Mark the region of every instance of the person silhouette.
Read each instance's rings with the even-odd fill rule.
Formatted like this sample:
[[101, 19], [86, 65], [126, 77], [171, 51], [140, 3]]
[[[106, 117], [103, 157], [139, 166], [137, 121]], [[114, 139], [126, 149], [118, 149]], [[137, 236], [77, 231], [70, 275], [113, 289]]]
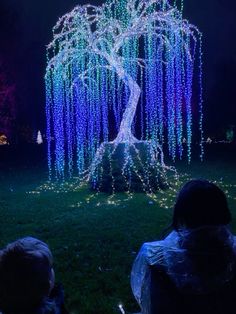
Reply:
[[68, 313], [64, 305], [64, 294], [61, 286], [55, 286], [55, 276], [53, 266], [53, 256], [47, 244], [33, 237], [24, 237], [26, 238], [19, 239], [7, 245], [0, 253], [0, 311], [4, 314], [66, 314]]
[[171, 227], [173, 230], [162, 240], [143, 244], [134, 262], [131, 273], [131, 285], [133, 293], [142, 310], [142, 314], [207, 313], [207, 314], [216, 313], [226, 314], [235, 312], [231, 307], [236, 305], [235, 299], [236, 287], [236, 239], [231, 232], [228, 225], [231, 220], [231, 215], [224, 192], [214, 184], [206, 180], [192, 180], [185, 184], [178, 194], [174, 207]]

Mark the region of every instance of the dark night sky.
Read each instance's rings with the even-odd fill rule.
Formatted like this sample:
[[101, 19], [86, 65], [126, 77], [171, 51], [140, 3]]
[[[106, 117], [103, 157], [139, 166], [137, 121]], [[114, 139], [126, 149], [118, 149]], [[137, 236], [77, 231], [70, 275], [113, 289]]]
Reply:
[[[87, 3], [98, 4], [103, 1], [87, 0], [4, 0], [0, 0], [0, 57], [4, 62], [12, 78], [16, 83], [19, 114], [19, 121], [36, 129], [41, 129], [45, 127], [44, 106], [44, 83], [43, 78], [46, 64], [45, 57], [45, 47], [50, 41], [52, 37], [51, 30], [59, 17], [72, 9], [75, 5]], [[236, 0], [185, 0], [184, 16], [192, 23], [196, 25], [203, 32], [204, 46], [204, 94], [205, 127], [206, 131], [218, 133], [230, 124], [236, 124], [236, 17]]]

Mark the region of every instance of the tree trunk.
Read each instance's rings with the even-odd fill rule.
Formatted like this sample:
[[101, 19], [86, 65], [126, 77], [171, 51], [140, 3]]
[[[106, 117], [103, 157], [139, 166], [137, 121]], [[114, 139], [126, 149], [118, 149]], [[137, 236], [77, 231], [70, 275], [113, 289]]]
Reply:
[[129, 142], [133, 143], [138, 141], [132, 133], [132, 125], [136, 111], [141, 92], [141, 90], [139, 86], [132, 78], [128, 76], [126, 83], [128, 86], [130, 90], [130, 94], [127, 106], [124, 112], [117, 137], [114, 141], [115, 143], [124, 142]]
[[130, 92], [128, 103], [124, 112], [117, 137], [113, 140], [113, 143], [117, 143], [126, 142], [133, 143], [138, 142], [138, 139], [132, 134], [132, 130], [131, 130], [139, 99], [140, 98], [141, 90], [139, 86], [135, 80], [127, 73], [126, 74], [125, 70], [122, 65], [118, 60], [117, 62], [118, 56], [108, 58], [108, 61], [113, 68], [115, 69], [118, 76], [125, 84], [129, 88]]

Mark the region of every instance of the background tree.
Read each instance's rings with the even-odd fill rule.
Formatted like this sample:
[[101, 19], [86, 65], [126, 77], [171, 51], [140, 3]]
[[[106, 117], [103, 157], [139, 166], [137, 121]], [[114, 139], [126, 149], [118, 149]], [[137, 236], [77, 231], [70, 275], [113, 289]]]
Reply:
[[10, 82], [7, 76], [7, 71], [2, 62], [0, 64], [0, 135], [3, 134], [7, 137], [8, 140], [12, 140], [14, 135], [15, 129], [16, 119], [17, 109], [16, 111], [15, 89], [15, 85], [11, 83]]

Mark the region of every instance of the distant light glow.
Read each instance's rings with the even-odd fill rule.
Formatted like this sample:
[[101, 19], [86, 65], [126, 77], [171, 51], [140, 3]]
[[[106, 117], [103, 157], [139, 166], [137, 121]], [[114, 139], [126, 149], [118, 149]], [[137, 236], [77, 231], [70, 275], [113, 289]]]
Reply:
[[43, 142], [42, 134], [41, 134], [40, 130], [38, 130], [36, 142], [38, 145], [41, 145]]
[[121, 313], [124, 314], [126, 313], [124, 309], [122, 304], [119, 304], [118, 307]]
[[5, 135], [0, 135], [0, 145], [8, 145], [9, 144], [8, 141], [7, 136]]
[[[150, 150], [153, 154], [150, 158], [164, 166], [162, 154], [158, 153], [161, 160], [154, 159], [158, 152], [162, 151], [163, 145], [167, 143], [169, 154], [173, 160], [183, 157], [184, 151], [183, 142], [186, 141], [188, 161], [191, 159], [193, 113], [192, 106], [192, 93], [194, 77], [194, 67], [198, 59], [199, 99], [199, 119], [201, 159], [203, 155], [202, 108], [202, 62], [201, 35], [197, 28], [182, 17], [183, 0], [178, 10], [176, 1], [160, 0], [108, 0], [105, 4], [98, 6], [89, 5], [77, 6], [70, 12], [59, 19], [53, 30], [53, 41], [48, 45], [47, 56], [48, 62], [45, 76], [48, 153], [48, 164], [50, 177], [63, 178], [76, 174], [81, 178], [89, 171], [93, 182], [98, 181], [98, 169], [104, 150], [103, 144], [108, 142], [113, 143], [115, 148], [121, 143], [126, 143], [135, 149], [134, 144], [143, 141], [151, 141]], [[130, 148], [127, 147], [122, 170], [129, 183], [131, 170], [136, 172], [134, 163], [130, 155]]]

